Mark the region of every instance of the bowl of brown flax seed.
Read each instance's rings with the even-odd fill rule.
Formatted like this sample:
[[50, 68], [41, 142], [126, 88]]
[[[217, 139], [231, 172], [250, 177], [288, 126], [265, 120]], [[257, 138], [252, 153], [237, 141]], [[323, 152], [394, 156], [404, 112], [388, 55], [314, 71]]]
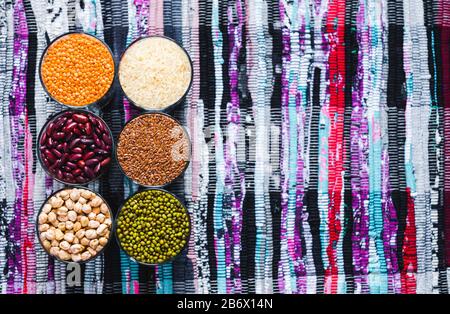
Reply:
[[189, 164], [191, 156], [191, 143], [187, 130], [174, 118], [167, 114], [160, 112], [153, 113], [144, 113], [127, 122], [119, 135], [116, 151], [116, 158], [120, 168], [125, 175], [137, 184], [147, 187], [162, 187], [168, 185], [183, 174]]

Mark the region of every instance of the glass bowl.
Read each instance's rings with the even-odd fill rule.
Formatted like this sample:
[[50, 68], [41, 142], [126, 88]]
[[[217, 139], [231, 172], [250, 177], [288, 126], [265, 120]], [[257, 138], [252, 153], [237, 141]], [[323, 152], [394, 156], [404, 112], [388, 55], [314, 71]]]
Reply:
[[[137, 39], [132, 42], [126, 49], [122, 54], [119, 62], [117, 74], [118, 76], [119, 85], [123, 93], [130, 103], [136, 107], [144, 112], [169, 112], [182, 103], [189, 91], [192, 85], [194, 72], [193, 62], [189, 54], [184, 47], [179, 44], [173, 39], [169, 37], [160, 35], [154, 35], [150, 36], [145, 36]], [[136, 102], [130, 97], [126, 93], [120, 81], [120, 68], [123, 58], [132, 46], [141, 41], [155, 37], [169, 40], [177, 45], [184, 53], [188, 58], [191, 70], [190, 80], [185, 92], [178, 100], [171, 104], [170, 104], [163, 108], [147, 108], [142, 106]]]
[[[141, 186], [149, 188], [163, 188], [169, 185], [179, 178], [184, 174], [190, 163], [191, 159], [192, 145], [189, 134], [184, 126], [176, 119], [170, 115], [166, 113], [162, 112], [145, 112], [138, 115], [132, 119], [127, 122], [122, 129], [117, 140], [117, 143], [115, 151], [115, 157], [120, 170], [124, 175], [132, 181]], [[159, 185], [150, 185], [140, 182], [135, 178], [126, 173], [121, 164], [119, 160], [118, 152], [118, 148], [120, 144], [120, 140], [122, 133], [126, 128], [129, 123], [145, 115], [162, 115], [169, 118], [175, 122], [179, 126], [183, 132], [188, 143], [187, 148], [188, 149], [187, 158], [185, 161], [185, 165], [178, 175], [171, 180], [163, 184]]]
[[[113, 160], [114, 152], [114, 139], [111, 131], [105, 121], [100, 117], [92, 112], [81, 109], [67, 109], [50, 117], [44, 125], [39, 134], [37, 146], [38, 148], [37, 154], [40, 164], [47, 174], [57, 181], [69, 185], [86, 185], [100, 178], [109, 168]], [[62, 174], [63, 168], [61, 167], [66, 167], [67, 163], [70, 162], [78, 167], [74, 169], [69, 169], [63, 171], [68, 172], [81, 168], [77, 164], [78, 160], [71, 160], [74, 151], [68, 151], [64, 150], [59, 152], [63, 157], [52, 155], [58, 159], [51, 164], [51, 160], [47, 159], [43, 151], [48, 150], [52, 152], [59, 144], [55, 146], [55, 139], [49, 144], [50, 133], [51, 134], [59, 129], [48, 130], [55, 127], [54, 121], [62, 116], [79, 113], [95, 117], [94, 118], [102, 124], [105, 131], [104, 134], [108, 134], [111, 142], [110, 147], [107, 151], [109, 154], [103, 154], [102, 158], [111, 158], [107, 165], [103, 166], [97, 174], [88, 180], [81, 182], [68, 180], [70, 179], [63, 175], [61, 176], [57, 174], [59, 170]], [[81, 138], [87, 134], [78, 135], [74, 134], [70, 139], [66, 138], [60, 140], [60, 144], [65, 145], [64, 142], [72, 141], [77, 138]], [[89, 151], [94, 151], [94, 149], [90, 148], [78, 153], [84, 155]], [[58, 170], [54, 170], [52, 167], [58, 167]], [[67, 153], [70, 157], [64, 157]], [[92, 134], [97, 131], [91, 130]], [[51, 145], [52, 150], [48, 149]], [[95, 124], [90, 121], [91, 125]], [[70, 144], [68, 143], [69, 148], [70, 150]], [[63, 128], [64, 124], [60, 127]], [[55, 163], [61, 163], [58, 165]]]
[[[123, 203], [118, 212], [116, 216], [115, 223], [116, 221], [115, 230], [116, 240], [120, 249], [132, 260], [142, 265], [151, 266], [161, 265], [170, 262], [174, 260], [181, 255], [182, 255], [187, 246], [188, 248], [190, 237], [192, 225], [191, 227], [191, 216], [183, 202], [174, 194], [166, 190], [159, 188], [146, 188], [136, 192], [129, 196]], [[160, 191], [168, 194], [177, 200], [180, 204], [184, 210], [188, 218], [188, 232], [185, 239], [185, 243], [182, 247], [177, 254], [161, 262], [157, 263], [149, 263], [140, 261], [134, 257], [127, 251], [123, 247], [117, 233], [118, 228], [118, 224], [121, 213], [126, 203], [135, 196], [140, 193], [147, 191], [152, 191], [152, 190], [156, 191]]]
[[[112, 98], [114, 94], [114, 83], [117, 71], [117, 67], [114, 58], [114, 56], [109, 46], [101, 39], [93, 35], [87, 33], [81, 32], [67, 32], [55, 38], [44, 50], [41, 56], [39, 64], [39, 78], [42, 86], [47, 95], [53, 100], [62, 105], [75, 109], [97, 107], [102, 107], [106, 105]], [[42, 67], [44, 62], [47, 55], [48, 50], [57, 42], [61, 39], [67, 36], [73, 35], [76, 34], [80, 34], [94, 38], [96, 40], [104, 46], [108, 51], [112, 59], [113, 63], [113, 67], [114, 73], [109, 87], [101, 97], [94, 101], [88, 104], [82, 105], [75, 105], [67, 104], [61, 101], [56, 98], [49, 92], [42, 76]]]
[[[93, 260], [102, 254], [105, 250], [110, 244], [113, 236], [115, 232], [114, 229], [115, 228], [114, 217], [110, 205], [106, 201], [99, 193], [85, 187], [81, 186], [74, 186], [72, 187], [66, 187], [59, 190], [51, 194], [42, 205], [39, 210], [38, 214], [36, 218], [36, 224], [35, 229], [37, 237], [42, 248], [47, 254], [48, 256], [57, 260], [61, 262], [69, 264], [72, 263], [83, 264]], [[40, 225], [39, 221], [39, 217], [44, 207], [49, 201], [52, 197], [65, 190], [71, 190], [75, 188], [82, 189], [89, 191], [93, 193], [97, 196], [101, 198], [108, 208], [110, 214], [111, 224], [111, 228], [110, 226], [108, 241], [101, 250], [97, 252], [97, 254], [88, 259], [84, 261], [71, 261], [67, 260], [67, 261], [61, 259], [57, 256], [50, 254], [49, 250], [46, 249], [43, 244], [40, 235], [39, 227]]]

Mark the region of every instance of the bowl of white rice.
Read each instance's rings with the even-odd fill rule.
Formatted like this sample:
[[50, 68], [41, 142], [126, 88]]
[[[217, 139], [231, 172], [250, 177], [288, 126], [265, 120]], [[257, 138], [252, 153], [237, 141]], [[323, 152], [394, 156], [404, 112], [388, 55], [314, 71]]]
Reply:
[[164, 36], [149, 36], [138, 39], [129, 45], [122, 56], [119, 65], [118, 75], [120, 85], [124, 94], [130, 102], [141, 109], [148, 111], [167, 111], [171, 109], [181, 102], [188, 92], [192, 83], [193, 75], [193, 70], [192, 61], [186, 50], [172, 39]]

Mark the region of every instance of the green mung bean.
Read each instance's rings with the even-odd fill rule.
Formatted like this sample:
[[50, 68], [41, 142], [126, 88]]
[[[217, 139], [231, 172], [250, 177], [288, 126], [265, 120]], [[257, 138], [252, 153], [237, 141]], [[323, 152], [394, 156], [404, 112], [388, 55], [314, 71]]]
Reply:
[[118, 217], [117, 224], [117, 233], [118, 239], [123, 249], [132, 257], [139, 262], [151, 264], [163, 263], [178, 255], [185, 246], [190, 230], [189, 216], [186, 210], [176, 197], [169, 193], [161, 190], [153, 189], [140, 192], [128, 199], [122, 208]]

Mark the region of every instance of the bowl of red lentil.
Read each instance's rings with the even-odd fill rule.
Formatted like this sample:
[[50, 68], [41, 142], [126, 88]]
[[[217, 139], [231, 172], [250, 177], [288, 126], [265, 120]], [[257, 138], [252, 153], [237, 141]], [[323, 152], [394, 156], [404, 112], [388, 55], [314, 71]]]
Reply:
[[61, 35], [53, 40], [46, 48], [43, 53], [40, 61], [39, 70], [39, 75], [42, 86], [50, 98], [63, 105], [74, 108], [87, 107], [93, 105], [103, 106], [110, 100], [113, 93], [113, 85], [116, 72], [115, 64], [112, 52], [108, 45], [105, 42], [93, 35], [81, 32], [70, 32]]
[[126, 123], [121, 132], [118, 138], [115, 152], [117, 161], [120, 168], [124, 175], [139, 185], [146, 187], [163, 187], [169, 185], [183, 174], [189, 165], [191, 156], [191, 143], [188, 132], [180, 122], [168, 114], [161, 112], [154, 112], [152, 113], [142, 113]]

